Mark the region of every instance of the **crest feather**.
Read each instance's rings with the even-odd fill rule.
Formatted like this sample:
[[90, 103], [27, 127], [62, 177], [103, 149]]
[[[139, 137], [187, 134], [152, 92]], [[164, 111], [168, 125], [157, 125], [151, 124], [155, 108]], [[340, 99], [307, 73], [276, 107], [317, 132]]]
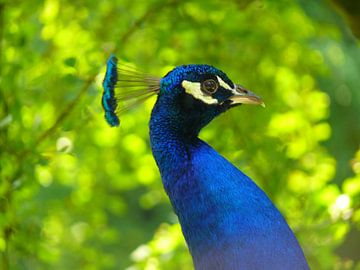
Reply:
[[142, 103], [147, 99], [160, 92], [160, 78], [139, 71], [125, 63], [119, 63], [118, 59], [113, 55], [111, 55], [107, 62], [107, 66], [104, 80], [103, 81], [103, 88], [102, 105], [105, 112], [105, 118], [110, 126], [119, 126], [120, 122], [119, 117], [121, 113]]

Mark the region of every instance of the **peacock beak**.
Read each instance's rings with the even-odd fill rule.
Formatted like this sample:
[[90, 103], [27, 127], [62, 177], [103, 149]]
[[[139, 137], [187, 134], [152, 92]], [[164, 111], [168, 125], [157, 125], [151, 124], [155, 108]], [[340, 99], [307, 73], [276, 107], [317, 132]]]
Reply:
[[235, 94], [228, 99], [232, 101], [232, 105], [241, 104], [249, 104], [260, 105], [264, 107], [265, 107], [265, 105], [261, 98], [257, 95], [249, 90], [245, 89], [244, 87], [240, 85], [236, 85], [235, 88]]

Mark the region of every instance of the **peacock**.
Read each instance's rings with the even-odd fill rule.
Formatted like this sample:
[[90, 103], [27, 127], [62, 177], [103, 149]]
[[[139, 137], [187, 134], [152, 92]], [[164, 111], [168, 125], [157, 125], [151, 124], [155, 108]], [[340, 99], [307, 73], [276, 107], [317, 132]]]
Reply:
[[[262, 99], [254, 93], [241, 86], [232, 82], [224, 72], [212, 66], [203, 64], [192, 64], [175, 67], [161, 79], [138, 71], [128, 64], [119, 62], [113, 54], [107, 62], [107, 68], [103, 84], [104, 91], [102, 101], [106, 119], [110, 126], [118, 126], [120, 122], [118, 117], [123, 110], [135, 105], [153, 95], [157, 95], [157, 100], [152, 110], [149, 127], [151, 149], [161, 175], [163, 185], [178, 218], [196, 270], [233, 270], [246, 269], [253, 270], [261, 269], [277, 270], [284, 269], [288, 270], [309, 269], [305, 256], [294, 234], [281, 214], [264, 192], [246, 175], [198, 137], [200, 130], [219, 115], [234, 107], [244, 104], [264, 105]], [[136, 100], [123, 106], [121, 102], [134, 98]]]

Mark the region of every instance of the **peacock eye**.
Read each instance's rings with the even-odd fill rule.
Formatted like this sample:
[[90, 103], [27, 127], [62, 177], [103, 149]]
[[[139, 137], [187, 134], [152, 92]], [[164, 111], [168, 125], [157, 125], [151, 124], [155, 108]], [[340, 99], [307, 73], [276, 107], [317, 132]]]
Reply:
[[209, 79], [204, 81], [201, 83], [201, 90], [205, 93], [210, 95], [216, 92], [219, 86], [218, 82], [213, 79]]

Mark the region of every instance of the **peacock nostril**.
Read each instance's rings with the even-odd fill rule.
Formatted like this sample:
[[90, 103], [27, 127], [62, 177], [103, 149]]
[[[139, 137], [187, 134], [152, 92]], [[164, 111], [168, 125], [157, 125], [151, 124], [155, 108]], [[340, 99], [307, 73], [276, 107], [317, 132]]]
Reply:
[[240, 85], [237, 85], [236, 90], [238, 93], [244, 94], [248, 94], [249, 92], [246, 88]]

